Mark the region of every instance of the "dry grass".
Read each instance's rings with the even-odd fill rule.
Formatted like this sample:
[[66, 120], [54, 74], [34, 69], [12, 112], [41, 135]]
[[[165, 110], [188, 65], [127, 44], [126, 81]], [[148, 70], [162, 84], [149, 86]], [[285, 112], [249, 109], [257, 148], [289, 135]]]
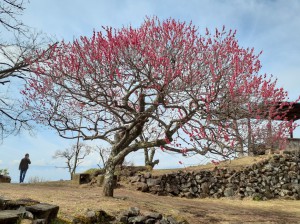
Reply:
[[[101, 209], [113, 215], [117, 215], [120, 211], [128, 209], [130, 207], [139, 207], [142, 212], [155, 211], [168, 215], [172, 215], [178, 218], [185, 219], [191, 224], [210, 223], [236, 224], [249, 223], [300, 223], [300, 201], [282, 200], [256, 201], [248, 199], [241, 200], [225, 198], [219, 199], [190, 199], [166, 196], [159, 196], [140, 192], [135, 190], [133, 186], [122, 183], [123, 186], [115, 190], [115, 198], [102, 197], [102, 187], [79, 186], [70, 181], [59, 181], [57, 182], [42, 182], [27, 184], [0, 184], [0, 195], [12, 199], [29, 198], [43, 202], [58, 205], [60, 206], [59, 214], [59, 218], [66, 221], [64, 223], [70, 223], [73, 217], [84, 213], [88, 209]], [[219, 166], [237, 169], [266, 158], [265, 155], [260, 157], [247, 157], [228, 162], [222, 162]], [[187, 170], [197, 170], [210, 169], [214, 168], [214, 164], [209, 164], [204, 166], [187, 168]], [[153, 170], [155, 174], [174, 172], [174, 170]]]
[[258, 202], [248, 199], [244, 200], [230, 199], [192, 199], [164, 196], [158, 196], [137, 191], [128, 185], [115, 190], [115, 198], [102, 197], [102, 187], [86, 187], [80, 186], [68, 181], [61, 181], [59, 182], [52, 182], [32, 184], [0, 184], [0, 194], [12, 199], [29, 198], [43, 202], [58, 205], [60, 206], [59, 217], [64, 220], [71, 221], [73, 216], [83, 214], [87, 208], [92, 209], [102, 209], [112, 214], [118, 214], [121, 210], [125, 210], [133, 206], [139, 207], [142, 212], [151, 211], [155, 211], [175, 216], [180, 218], [184, 218], [192, 224], [203, 223], [285, 223], [300, 223], [300, 201], [277, 200], [263, 201]]
[[[260, 155], [262, 156], [250, 157], [252, 156], [239, 158], [233, 160], [229, 160], [220, 162], [218, 166], [220, 168], [226, 167], [227, 168], [234, 169], [238, 170], [242, 168], [267, 158], [271, 156], [269, 155]], [[160, 175], [169, 173], [176, 172], [180, 170], [185, 171], [193, 171], [206, 170], [210, 170], [215, 168], [215, 166], [213, 163], [209, 163], [205, 165], [193, 166], [184, 168], [176, 169], [169, 169], [157, 170], [153, 170], [153, 174], [156, 175]]]

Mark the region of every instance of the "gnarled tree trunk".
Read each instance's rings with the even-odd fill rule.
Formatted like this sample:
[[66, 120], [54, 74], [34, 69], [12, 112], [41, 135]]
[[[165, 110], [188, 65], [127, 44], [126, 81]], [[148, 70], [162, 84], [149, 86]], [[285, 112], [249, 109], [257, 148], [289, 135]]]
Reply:
[[114, 189], [116, 185], [115, 172], [115, 170], [116, 166], [122, 164], [125, 158], [124, 153], [122, 155], [122, 150], [124, 150], [124, 147], [123, 149], [117, 148], [112, 147], [112, 150], [110, 155], [106, 163], [105, 170], [106, 171], [105, 173], [103, 189], [103, 196], [109, 197], [113, 197]]
[[109, 197], [113, 197], [114, 187], [114, 179], [115, 165], [112, 160], [111, 158], [107, 161], [106, 166], [106, 171], [104, 180], [103, 191], [103, 196]]

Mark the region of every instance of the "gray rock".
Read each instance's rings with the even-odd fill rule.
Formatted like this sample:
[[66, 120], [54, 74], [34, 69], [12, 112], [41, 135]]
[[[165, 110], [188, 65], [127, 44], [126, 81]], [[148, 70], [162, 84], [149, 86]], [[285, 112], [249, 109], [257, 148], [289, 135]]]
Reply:
[[159, 221], [159, 224], [170, 224], [168, 220], [164, 219], [163, 219]]
[[140, 223], [144, 223], [147, 219], [147, 217], [143, 216], [142, 216], [138, 215], [140, 216], [130, 217], [128, 218], [128, 222], [131, 223], [139, 224]]
[[21, 212], [24, 213], [26, 212], [26, 208], [23, 206], [21, 206], [16, 210]]
[[121, 215], [118, 220], [119, 222], [127, 224], [128, 222], [128, 216]]
[[224, 196], [226, 197], [230, 197], [234, 196], [234, 192], [233, 188], [226, 188], [224, 191]]
[[42, 203], [38, 204], [30, 206], [26, 206], [26, 210], [32, 213], [33, 214], [35, 218], [42, 219], [46, 219], [47, 223], [49, 223], [57, 217], [58, 209], [59, 211], [59, 206], [47, 204], [45, 203]]
[[184, 193], [184, 197], [189, 198], [195, 198], [195, 195], [190, 192], [186, 192], [188, 193]]
[[167, 183], [165, 189], [168, 193], [170, 193], [174, 195], [178, 195], [179, 193], [179, 189], [177, 185], [172, 185]]
[[28, 198], [23, 198], [25, 199], [11, 200], [7, 201], [6, 204], [6, 209], [10, 209], [14, 210], [18, 209], [22, 206], [26, 207], [27, 206], [36, 204], [40, 203], [38, 201]]
[[150, 178], [151, 179], [147, 179], [147, 185], [150, 187], [157, 185], [160, 185], [161, 181], [160, 179], [156, 179]]
[[33, 224], [47, 224], [47, 223], [46, 219], [37, 219], [33, 221]]
[[139, 183], [136, 183], [137, 190], [144, 192], [148, 192], [149, 190], [149, 188], [147, 184], [142, 182], [137, 182]]
[[137, 175], [135, 176], [134, 176], [130, 178], [130, 182], [135, 183], [140, 181], [141, 177]]
[[160, 194], [163, 190], [160, 185], [157, 185], [149, 187], [149, 191], [152, 193], [157, 194], [155, 193]]
[[89, 210], [91, 211], [87, 211], [85, 214], [86, 219], [93, 223], [94, 222], [98, 221], [97, 220], [97, 216], [95, 211]]
[[192, 183], [191, 182], [187, 182], [187, 183], [181, 185], [181, 188], [185, 189], [189, 189], [187, 188], [191, 187]]
[[201, 184], [201, 193], [208, 194], [209, 192], [209, 184], [206, 182], [205, 182]]
[[20, 211], [14, 210], [3, 210], [1, 211], [0, 212], [0, 223], [3, 224], [8, 224], [17, 223], [17, 221], [21, 216], [22, 218], [24, 214], [25, 213]]
[[148, 179], [152, 177], [152, 174], [149, 172], [148, 172], [144, 174], [144, 178]]
[[150, 218], [149, 220], [148, 218], [145, 222], [145, 224], [156, 224], [156, 222], [157, 224], [156, 219]]
[[168, 216], [170, 217], [167, 217], [167, 221], [171, 224], [178, 224], [178, 223], [175, 218], [171, 217], [173, 216]]
[[152, 218], [158, 220], [158, 219], [162, 219], [162, 214], [153, 212], [151, 213], [147, 213], [145, 216], [148, 218]]
[[127, 214], [128, 217], [131, 217], [140, 215], [140, 209], [136, 207], [131, 207], [127, 212], [126, 210], [124, 214]]
[[28, 219], [34, 219], [34, 217], [32, 213], [28, 211], [26, 211], [24, 217]]
[[188, 190], [193, 194], [196, 194], [198, 192], [198, 188], [196, 187], [192, 187]]

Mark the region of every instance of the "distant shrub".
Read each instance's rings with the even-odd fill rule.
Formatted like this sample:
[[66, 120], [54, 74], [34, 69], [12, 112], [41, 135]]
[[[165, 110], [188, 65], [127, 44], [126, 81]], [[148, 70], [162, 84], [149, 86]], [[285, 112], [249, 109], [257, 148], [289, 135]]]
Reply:
[[98, 176], [100, 174], [104, 174], [105, 172], [105, 170], [103, 169], [96, 168], [92, 168], [87, 170], [83, 173], [90, 174], [92, 176]]
[[28, 183], [34, 184], [37, 183], [45, 182], [47, 181], [43, 178], [36, 176], [32, 177], [30, 177], [28, 181]]
[[8, 169], [0, 169], [0, 175], [3, 175], [8, 176], [9, 174]]
[[98, 170], [102, 170], [98, 168], [92, 168], [90, 169], [89, 169], [83, 172], [83, 173], [90, 174], [91, 174], [98, 171]]

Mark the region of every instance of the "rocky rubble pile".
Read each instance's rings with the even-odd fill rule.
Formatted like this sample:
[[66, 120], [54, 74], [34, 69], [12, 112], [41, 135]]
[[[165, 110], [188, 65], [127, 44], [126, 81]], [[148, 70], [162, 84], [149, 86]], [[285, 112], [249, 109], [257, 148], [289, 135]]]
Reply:
[[109, 224], [188, 224], [188, 222], [184, 220], [179, 220], [181, 221], [176, 220], [174, 217], [170, 216], [164, 216], [160, 213], [152, 212], [145, 213], [143, 214], [141, 213], [139, 208], [133, 207], [130, 208], [130, 209], [122, 212], [116, 217], [107, 214], [105, 211], [101, 210], [97, 211], [89, 210], [86, 211], [85, 215], [76, 217], [73, 221], [72, 223], [75, 224], [88, 224], [92, 223]]
[[247, 197], [251, 197], [256, 200], [264, 200], [283, 197], [284, 198], [300, 200], [300, 158], [299, 151], [287, 151], [282, 154], [276, 154], [267, 159], [262, 160], [252, 165], [237, 171], [227, 168], [221, 168], [215, 167], [215, 170], [206, 171], [180, 172], [159, 176], [152, 176], [151, 173], [139, 174], [130, 178], [130, 182], [134, 184], [139, 191], [148, 192], [159, 195], [170, 195], [190, 198], [199, 197], [201, 198], [210, 197], [218, 198], [223, 197], [237, 197], [242, 198]]
[[[0, 223], [3, 224], [18, 224], [16, 223], [45, 224], [56, 223], [60, 222], [56, 220], [59, 209], [59, 207], [57, 206], [39, 202], [31, 199], [9, 200], [0, 195]], [[140, 209], [132, 206], [129, 210], [123, 211], [115, 216], [110, 215], [103, 210], [99, 210], [95, 211], [93, 210], [87, 209], [84, 215], [79, 215], [74, 217], [72, 221], [73, 224], [96, 224], [94, 223], [103, 224], [188, 224], [187, 220], [179, 220], [171, 216], [164, 216], [163, 214], [154, 212], [141, 213]]]

